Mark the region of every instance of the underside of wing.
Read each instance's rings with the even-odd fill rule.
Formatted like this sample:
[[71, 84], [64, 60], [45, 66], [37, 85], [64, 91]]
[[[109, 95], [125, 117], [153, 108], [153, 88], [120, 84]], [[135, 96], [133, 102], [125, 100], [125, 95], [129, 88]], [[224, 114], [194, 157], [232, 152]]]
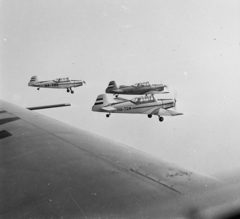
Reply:
[[220, 183], [215, 179], [172, 164], [155, 157], [99, 136], [70, 126], [31, 111], [0, 100], [0, 152], [1, 156], [0, 165], [0, 189], [1, 193], [0, 204], [0, 218], [7, 218], [137, 218], [170, 218], [178, 216], [181, 199], [197, 190], [206, 190]]
[[160, 108], [155, 109], [152, 113], [153, 115], [166, 116], [172, 116], [183, 115], [183, 113], [179, 113], [171, 110]]

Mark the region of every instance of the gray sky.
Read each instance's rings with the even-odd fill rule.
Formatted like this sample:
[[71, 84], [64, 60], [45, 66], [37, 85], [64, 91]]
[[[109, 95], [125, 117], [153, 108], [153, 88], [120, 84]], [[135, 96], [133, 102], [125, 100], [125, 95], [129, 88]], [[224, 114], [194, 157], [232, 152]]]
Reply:
[[[239, 96], [240, 92], [240, 37], [239, 1], [225, 1], [155, 0], [149, 1], [133, 0], [120, 1], [106, 0], [100, 1], [82, 0], [68, 1], [48, 0], [36, 1], [28, 0], [16, 1], [1, 0], [0, 4], [1, 88], [0, 98], [24, 107], [70, 102], [73, 107], [38, 111], [40, 113], [128, 145], [154, 155], [171, 162], [205, 173], [212, 174], [240, 168], [239, 156], [240, 152], [240, 116], [239, 112], [240, 106]], [[116, 80], [118, 85], [147, 81], [154, 83], [162, 82], [170, 86], [171, 95], [158, 95], [158, 98], [173, 97], [173, 93], [177, 90], [177, 110], [185, 115], [171, 118], [166, 116], [163, 124], [159, 122], [156, 116], [149, 120], [146, 115], [128, 115], [114, 114], [108, 119], [101, 113], [92, 112], [91, 108], [98, 94], [103, 94], [110, 80]], [[50, 80], [59, 77], [70, 77], [70, 79], [84, 79], [88, 84], [84, 87], [75, 89], [74, 96], [61, 89], [38, 89], [26, 86], [32, 75], [37, 75], [40, 80]], [[113, 95], [108, 95], [110, 101]]]

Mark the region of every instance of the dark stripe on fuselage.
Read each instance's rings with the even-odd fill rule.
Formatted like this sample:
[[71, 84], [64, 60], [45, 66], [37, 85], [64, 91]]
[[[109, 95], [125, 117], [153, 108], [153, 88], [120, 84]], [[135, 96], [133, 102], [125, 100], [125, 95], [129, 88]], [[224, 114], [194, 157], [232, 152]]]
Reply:
[[2, 113], [6, 113], [5, 109], [4, 111], [3, 109], [1, 112], [0, 110], [0, 115]]
[[[37, 83], [45, 83], [45, 82], [49, 82], [50, 83], [49, 81], [41, 81]], [[52, 82], [51, 82], [52, 83]], [[56, 82], [55, 82], [56, 83]]]
[[12, 118], [8, 118], [0, 119], [0, 125], [10, 122], [20, 119], [21, 118], [15, 117], [10, 117]]
[[[54, 82], [49, 82], [45, 84], [49, 85], [54, 84], [58, 84], [58, 86], [72, 85], [73, 86], [80, 86], [83, 84], [80, 85], [76, 83], [72, 82], [71, 83], [67, 82], [58, 82], [60, 83]], [[41, 84], [45, 82], [43, 82], [38, 82], [34, 85], [38, 86], [43, 85]], [[48, 86], [50, 87], [42, 87], [45, 88], [50, 88], [53, 86]]]
[[100, 103], [96, 103], [93, 105], [100, 105], [104, 103], [102, 102], [98, 102]]
[[156, 105], [146, 106], [136, 107], [132, 107], [132, 109], [146, 108], [151, 107], [157, 107], [157, 106], [161, 107], [162, 105], [163, 104], [160, 104]]
[[11, 134], [5, 130], [1, 131], [0, 132], [0, 139], [1, 139], [8, 137], [13, 135]]
[[[59, 82], [56, 84], [63, 85], [72, 85], [70, 84], [75, 85], [75, 82]], [[76, 84], [77, 86], [77, 83]]]
[[99, 98], [95, 101], [103, 100], [103, 98]]
[[160, 107], [164, 109], [168, 109], [173, 107], [175, 106], [165, 107], [161, 107], [166, 104], [161, 104], [159, 105], [153, 105], [149, 106], [135, 107], [131, 108], [133, 109], [146, 108], [147, 108], [151, 107], [149, 108], [154, 107]]

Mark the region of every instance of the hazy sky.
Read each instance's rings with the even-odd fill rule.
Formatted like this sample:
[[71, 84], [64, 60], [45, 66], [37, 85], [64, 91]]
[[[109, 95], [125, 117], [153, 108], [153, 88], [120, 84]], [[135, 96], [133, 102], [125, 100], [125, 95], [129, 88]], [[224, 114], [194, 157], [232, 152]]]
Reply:
[[[0, 32], [1, 98], [21, 106], [26, 107], [60, 103], [72, 103], [71, 107], [38, 111], [40, 113], [106, 137], [157, 156], [165, 160], [205, 173], [212, 174], [240, 168], [240, 64], [240, 6], [239, 1], [229, 1], [157, 0], [148, 1], [88, 0], [75, 1], [43, 0], [39, 1], [27, 0], [1, 0], [0, 5]], [[106, 118], [105, 113], [92, 112], [91, 108], [98, 94], [103, 94], [110, 80], [116, 80], [118, 85], [147, 81], [154, 83], [162, 82], [170, 86], [171, 95], [158, 95], [158, 98], [173, 97], [177, 90], [177, 110], [185, 115], [176, 117], [166, 117], [162, 124], [155, 115], [151, 120], [145, 115], [130, 115], [112, 114], [110, 118]], [[61, 77], [68, 77], [72, 79], [84, 79], [88, 85], [76, 89], [73, 95], [61, 89], [38, 89], [26, 86], [33, 75], [37, 75], [40, 80], [49, 80]], [[110, 101], [114, 96], [108, 95]]]

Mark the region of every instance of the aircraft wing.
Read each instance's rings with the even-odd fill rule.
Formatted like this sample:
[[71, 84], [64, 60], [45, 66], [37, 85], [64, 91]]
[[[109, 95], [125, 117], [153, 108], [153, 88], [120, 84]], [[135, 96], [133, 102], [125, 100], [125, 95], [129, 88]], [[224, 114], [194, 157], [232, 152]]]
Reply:
[[193, 201], [199, 199], [199, 194], [195, 195], [196, 191], [207, 191], [217, 187], [221, 183], [214, 178], [165, 162], [160, 159], [113, 141], [68, 125], [37, 113], [0, 100], [0, 152], [1, 156], [0, 163], [0, 218], [7, 218], [128, 218], [179, 218], [183, 200], [188, 196]]
[[183, 115], [183, 113], [179, 113], [171, 110], [160, 108], [155, 109], [152, 113], [152, 114], [156, 115], [165, 116], [172, 116]]
[[151, 90], [153, 91], [149, 91], [145, 93], [144, 94], [144, 95], [153, 94], [165, 94], [170, 92], [166, 91], [157, 91]]

